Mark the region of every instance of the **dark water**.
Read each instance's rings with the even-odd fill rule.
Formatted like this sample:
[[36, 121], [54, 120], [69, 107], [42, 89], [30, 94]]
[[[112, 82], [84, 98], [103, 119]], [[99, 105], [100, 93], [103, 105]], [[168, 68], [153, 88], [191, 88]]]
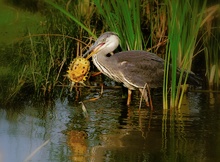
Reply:
[[[84, 102], [88, 113], [88, 119], [83, 115], [82, 106], [67, 98], [62, 101], [58, 99], [54, 102], [46, 103], [33, 103], [28, 100], [25, 104], [17, 103], [15, 106], [0, 108], [0, 162], [20, 162], [24, 161], [41, 162], [63, 162], [67, 161], [82, 162], [90, 161], [99, 162], [152, 162], [167, 161], [190, 162], [194, 161], [203, 162], [209, 161], [211, 162], [220, 160], [220, 94], [200, 93], [189, 92], [184, 99], [184, 103], [181, 109], [163, 111], [162, 106], [162, 100], [161, 96], [153, 96], [155, 110], [151, 112], [144, 105], [138, 112], [139, 101], [137, 97], [133, 100], [133, 105], [130, 107], [125, 106], [125, 102], [121, 97], [121, 90], [105, 90], [104, 95], [101, 99], [91, 102]], [[91, 95], [83, 98], [85, 99], [94, 95]], [[38, 151], [32, 154], [38, 147]]]

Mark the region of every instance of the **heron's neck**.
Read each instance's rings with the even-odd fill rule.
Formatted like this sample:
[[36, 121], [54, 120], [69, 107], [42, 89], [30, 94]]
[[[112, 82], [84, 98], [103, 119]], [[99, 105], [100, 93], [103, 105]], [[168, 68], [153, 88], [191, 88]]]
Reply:
[[112, 52], [112, 50], [110, 50], [107, 48], [103, 49], [103, 50], [99, 52], [94, 55], [93, 54], [93, 59], [95, 59], [96, 58], [98, 62], [105, 62], [109, 57], [108, 58], [107, 54]]
[[108, 63], [109, 61], [109, 57], [105, 56], [109, 53], [107, 51], [107, 53], [103, 51], [101, 52], [103, 53], [98, 53], [92, 56], [93, 62], [95, 65], [99, 70], [100, 71], [105, 74], [105, 73], [104, 69], [107, 68], [108, 68], [109, 63]]
[[110, 78], [118, 82], [122, 82], [122, 80], [116, 75], [115, 74], [115, 66], [113, 65], [116, 65], [115, 60], [115, 59], [114, 55], [109, 57], [105, 55], [109, 54], [107, 53], [98, 53], [94, 55], [92, 56], [94, 57], [92, 57], [94, 65], [98, 68], [100, 72], [101, 72]]
[[108, 57], [106, 55], [109, 53], [98, 53], [94, 55], [93, 54], [92, 58], [95, 65], [96, 63], [97, 62], [103, 65], [104, 63], [105, 65], [105, 61], [106, 62]]

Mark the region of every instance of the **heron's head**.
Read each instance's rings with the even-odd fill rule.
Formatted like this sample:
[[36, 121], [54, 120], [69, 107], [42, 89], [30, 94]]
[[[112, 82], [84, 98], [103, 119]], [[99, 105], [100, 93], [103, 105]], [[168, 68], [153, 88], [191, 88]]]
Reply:
[[119, 44], [119, 38], [117, 34], [113, 32], [107, 32], [103, 33], [89, 49], [83, 56], [83, 57], [87, 56], [87, 58], [89, 58], [95, 54], [99, 53], [106, 54], [107, 54], [114, 51], [118, 46]]

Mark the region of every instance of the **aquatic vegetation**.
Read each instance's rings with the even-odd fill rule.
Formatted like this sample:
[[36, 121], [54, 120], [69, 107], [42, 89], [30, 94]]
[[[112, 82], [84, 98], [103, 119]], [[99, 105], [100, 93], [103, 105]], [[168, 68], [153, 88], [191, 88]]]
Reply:
[[[157, 3], [153, 0], [145, 1], [134, 1], [130, 0], [114, 1], [91, 0], [75, 1], [68, 1], [64, 0], [58, 1], [53, 1], [47, 0], [41, 12], [45, 17], [45, 21], [39, 22], [40, 33], [34, 32], [27, 28], [24, 33], [24, 37], [20, 37], [13, 43], [6, 47], [1, 52], [1, 74], [0, 81], [5, 82], [1, 87], [3, 97], [0, 99], [10, 102], [19, 94], [33, 92], [36, 96], [51, 97], [55, 96], [56, 86], [68, 87], [70, 81], [64, 76], [68, 70], [72, 75], [71, 69], [75, 58], [82, 56], [82, 54], [91, 44], [98, 34], [109, 30], [117, 32], [120, 37], [122, 50], [147, 50], [156, 53], [166, 59], [166, 63], [171, 63], [174, 71], [170, 74], [165, 71], [164, 94], [164, 107], [167, 107], [169, 94], [171, 94], [171, 107], [181, 106], [181, 100], [184, 91], [181, 91], [181, 83], [185, 81], [182, 74], [178, 83], [172, 82], [170, 92], [168, 81], [168, 76], [172, 76], [173, 81], [176, 78], [175, 73], [177, 67], [181, 67], [186, 71], [190, 71], [195, 57], [204, 53], [204, 62], [200, 61], [204, 66], [208, 83], [212, 88], [219, 88], [219, 59], [218, 55], [219, 51], [219, 27], [218, 15], [219, 5], [214, 5], [208, 8], [205, 4], [195, 1], [178, 2], [171, 0], [162, 1]], [[82, 74], [86, 76], [87, 72]], [[171, 17], [175, 14], [175, 18]], [[166, 65], [165, 69], [169, 68]]]

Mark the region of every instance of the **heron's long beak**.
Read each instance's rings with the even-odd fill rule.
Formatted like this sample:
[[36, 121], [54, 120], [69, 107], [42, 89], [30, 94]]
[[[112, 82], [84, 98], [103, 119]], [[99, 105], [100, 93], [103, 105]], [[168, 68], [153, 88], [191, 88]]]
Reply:
[[100, 47], [104, 45], [104, 43], [98, 44], [94, 43], [96, 44], [93, 44], [85, 54], [83, 54], [83, 57], [87, 57], [85, 58], [88, 59], [94, 55], [95, 54], [99, 52]]
[[[97, 53], [97, 50], [94, 49], [94, 50], [91, 51], [91, 50], [89, 50], [83, 55], [83, 57], [87, 56], [86, 59], [88, 59], [93, 56], [95, 53]], [[91, 53], [90, 52], [91, 52]], [[90, 53], [90, 54], [89, 53]]]

